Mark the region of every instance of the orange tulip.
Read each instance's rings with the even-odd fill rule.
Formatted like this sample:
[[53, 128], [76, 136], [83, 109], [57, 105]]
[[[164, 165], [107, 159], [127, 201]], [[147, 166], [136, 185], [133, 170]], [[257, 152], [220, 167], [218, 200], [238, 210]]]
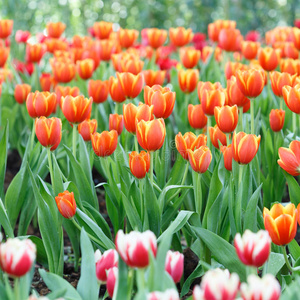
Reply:
[[62, 123], [60, 119], [55, 117], [47, 119], [47, 118], [43, 116], [35, 119], [35, 130], [37, 138], [42, 146], [47, 147], [49, 147], [51, 151], [54, 151], [58, 146], [61, 140], [62, 134]]
[[180, 51], [180, 58], [182, 63], [185, 68], [190, 69], [194, 68], [198, 64], [201, 54], [202, 53], [198, 50], [191, 47], [187, 47], [185, 48], [181, 48]]
[[28, 95], [31, 91], [31, 86], [27, 84], [17, 84], [15, 87], [14, 91], [14, 95], [15, 99], [19, 104], [23, 104], [26, 100]]
[[68, 95], [75, 97], [79, 95], [80, 93], [80, 91], [78, 87], [63, 86], [57, 85], [55, 88], [55, 93], [57, 96], [57, 101], [60, 107], [61, 107], [61, 97], [66, 97]]
[[209, 82], [204, 82], [200, 81], [197, 86], [197, 90], [198, 96], [200, 103], [201, 103], [203, 95], [205, 90], [214, 90], [221, 89], [222, 87], [221, 83], [219, 82], [212, 83], [208, 81]]
[[118, 31], [119, 42], [122, 48], [128, 48], [132, 46], [138, 37], [139, 33], [137, 30], [131, 29], [124, 29], [120, 28], [119, 33]]
[[186, 29], [182, 27], [178, 27], [176, 28], [170, 28], [169, 31], [169, 36], [172, 43], [174, 45], [177, 47], [181, 47], [187, 44], [191, 41], [193, 37], [193, 33], [191, 28]]
[[237, 69], [238, 70], [242, 70], [244, 71], [248, 69], [248, 66], [243, 64], [239, 62], [234, 62], [228, 61], [225, 66], [225, 75], [227, 80], [231, 78], [232, 76], [236, 76]]
[[175, 137], [175, 139], [176, 147], [181, 156], [186, 160], [190, 159], [189, 158], [187, 149], [191, 149], [193, 152], [195, 148], [197, 149], [201, 147], [201, 146], [205, 146], [207, 142], [207, 138], [205, 135], [201, 134], [197, 137], [194, 133], [190, 132], [188, 132], [183, 135], [179, 132]]
[[192, 93], [195, 89], [197, 87], [197, 83], [199, 79], [199, 71], [195, 69], [189, 69], [185, 70], [181, 69], [178, 73], [178, 79], [180, 87], [181, 90], [185, 93]]
[[92, 59], [94, 63], [93, 68], [94, 72], [96, 70], [100, 63], [100, 56], [98, 52], [94, 48], [90, 49], [90, 48], [84, 50], [83, 52], [80, 60], [91, 59]]
[[[214, 55], [214, 59], [218, 62], [220, 62], [222, 58], [222, 49], [220, 47], [216, 47], [214, 50], [212, 47], [208, 46], [204, 46], [201, 53], [201, 58], [204, 63], [206, 63], [207, 60], [210, 55]], [[214, 54], [211, 53], [215, 52], [214, 53]]]
[[27, 62], [38, 63], [39, 63], [41, 59], [46, 51], [46, 47], [45, 45], [40, 43], [34, 44], [28, 44], [27, 42], [26, 49], [26, 58]]
[[166, 71], [164, 70], [152, 71], [154, 70], [145, 70], [144, 72], [143, 70], [144, 81], [145, 79], [145, 84], [150, 87], [157, 84], [158, 85], [163, 85], [166, 75]]
[[153, 113], [154, 114], [156, 118], [168, 118], [171, 114], [173, 110], [175, 102], [176, 93], [171, 91], [168, 87], [164, 87], [164, 88], [159, 85], [155, 85], [152, 87], [145, 86], [144, 91], [144, 99], [146, 104], [150, 106], [152, 105], [154, 106]]
[[290, 34], [291, 41], [292, 41], [297, 49], [300, 50], [300, 28], [293, 27]]
[[1, 21], [0, 19], [0, 37], [1, 39], [5, 39], [11, 35], [13, 27], [13, 20], [6, 20], [2, 19]]
[[187, 150], [188, 154], [189, 161], [193, 170], [198, 173], [205, 173], [207, 170], [210, 164], [212, 159], [212, 155], [210, 149], [206, 146], [201, 146], [201, 147], [193, 151], [190, 149]]
[[120, 54], [113, 54], [112, 56], [112, 60], [116, 71], [119, 72], [129, 72], [135, 75], [139, 74], [142, 70], [144, 65], [144, 62], [137, 57], [135, 56], [120, 56]]
[[56, 38], [47, 38], [44, 42], [44, 43], [46, 46], [48, 52], [53, 53], [57, 51], [67, 51], [69, 46], [67, 42], [68, 41], [58, 39]]
[[219, 143], [220, 141], [221, 145], [226, 146], [227, 144], [227, 139], [226, 134], [221, 131], [217, 125], [213, 126], [215, 127], [209, 127], [208, 129], [210, 137], [212, 143], [215, 148], [219, 149]]
[[280, 62], [279, 67], [280, 65], [280, 71], [282, 72], [286, 72], [292, 75], [296, 74], [299, 75], [300, 75], [300, 60], [288, 59], [281, 59]]
[[287, 85], [289, 86], [293, 86], [296, 78], [296, 74], [292, 75], [286, 72], [282, 73], [274, 71], [275, 72], [270, 72], [270, 76], [272, 91], [273, 89], [274, 94], [280, 97], [282, 97], [282, 90], [283, 86]]
[[116, 130], [111, 130], [113, 131], [104, 131], [101, 133], [97, 133], [97, 132], [91, 135], [91, 139], [92, 145], [94, 151], [97, 156], [104, 157], [112, 155], [115, 150], [116, 150], [118, 143], [118, 134]]
[[282, 88], [282, 94], [285, 102], [289, 109], [293, 112], [297, 114], [300, 114], [300, 84], [295, 85], [297, 86], [292, 87], [287, 85]]
[[218, 44], [221, 49], [232, 52], [234, 51], [238, 51], [240, 47], [241, 38], [242, 38], [240, 31], [238, 29], [230, 28], [224, 28], [219, 32], [219, 36], [218, 38], [219, 44]]
[[3, 68], [8, 58], [10, 50], [10, 48], [2, 47], [0, 45], [0, 68]]
[[214, 108], [218, 106], [222, 106], [225, 104], [226, 96], [224, 91], [220, 89], [216, 89], [218, 90], [204, 90], [203, 95], [201, 101], [202, 108], [204, 113], [207, 115], [211, 116], [214, 115]]
[[100, 22], [96, 22], [93, 24], [93, 28], [95, 35], [98, 39], [108, 39], [113, 30], [112, 25], [113, 27], [113, 23], [101, 21]]
[[260, 48], [258, 51], [258, 59], [260, 64], [263, 68], [263, 69], [267, 71], [271, 71], [275, 69], [279, 63], [279, 61], [281, 57], [280, 52], [278, 49], [274, 49], [270, 47], [266, 47], [264, 48]]
[[51, 65], [53, 74], [56, 81], [59, 82], [63, 83], [67, 83], [73, 80], [76, 74], [76, 66], [74, 63], [67, 61], [60, 61], [56, 59], [57, 60], [52, 61]]
[[247, 71], [239, 71], [239, 69], [236, 73], [236, 78], [237, 84], [242, 93], [247, 97], [253, 98], [256, 97], [261, 94], [265, 84], [265, 76], [263, 71], [259, 69], [250, 69]]
[[145, 30], [148, 41], [148, 42], [151, 47], [156, 49], [160, 47], [165, 43], [167, 36], [167, 32], [168, 31], [155, 28], [147, 28], [143, 30]]
[[236, 105], [232, 106], [224, 105], [226, 106], [219, 107], [215, 107], [214, 110], [214, 114], [216, 122], [220, 130], [225, 133], [229, 133], [234, 131], [237, 125], [238, 121], [238, 108]]
[[119, 136], [122, 133], [123, 129], [123, 115], [114, 114], [110, 114], [109, 117], [109, 130], [116, 130]]
[[281, 109], [272, 109], [269, 116], [269, 120], [271, 129], [275, 132], [276, 132], [280, 131], [283, 127], [285, 118], [285, 111]]
[[30, 116], [30, 117], [34, 118], [43, 116], [47, 117], [52, 113], [53, 113], [56, 108], [57, 99], [56, 98], [56, 94], [48, 92], [40, 92], [36, 91], [35, 93], [29, 93], [27, 97], [26, 104], [27, 109]]
[[150, 165], [150, 155], [148, 152], [142, 151], [139, 153], [135, 152], [137, 151], [132, 151], [129, 155], [129, 165], [131, 172], [136, 178], [140, 179], [144, 178], [149, 171]]
[[265, 228], [268, 232], [271, 238], [273, 243], [280, 246], [288, 244], [294, 239], [297, 232], [297, 224], [298, 212], [294, 204], [291, 203], [285, 206], [278, 203], [273, 205], [273, 206], [270, 210], [265, 207], [263, 211], [264, 222]]
[[246, 164], [250, 163], [255, 156], [258, 150], [261, 138], [260, 136], [257, 137], [256, 135], [252, 134], [247, 134], [243, 132], [236, 133], [234, 132], [232, 140], [232, 144], [233, 158], [237, 163], [242, 164]]
[[80, 123], [89, 118], [91, 114], [92, 104], [92, 98], [86, 98], [82, 95], [81, 95], [74, 97], [67, 95], [66, 97], [62, 97], [61, 100], [61, 108], [63, 113], [67, 120], [71, 123]]
[[78, 131], [80, 135], [81, 135], [84, 141], [90, 141], [91, 139], [91, 135], [95, 133], [97, 129], [97, 120], [95, 119], [89, 120], [91, 119], [88, 119], [78, 124]]
[[88, 92], [89, 96], [93, 98], [93, 102], [97, 103], [97, 104], [105, 102], [107, 99], [109, 91], [109, 84], [108, 80], [103, 81], [99, 80], [89, 80], [88, 87]]
[[215, 42], [218, 42], [219, 35], [220, 31], [224, 28], [231, 28], [235, 29], [236, 27], [236, 23], [235, 21], [227, 20], [218, 20], [213, 23], [210, 23], [208, 26], [208, 33], [209, 39]]
[[112, 54], [119, 53], [121, 50], [121, 48], [119, 44], [114, 41], [110, 40], [101, 40], [98, 47], [99, 55], [101, 60], [108, 61], [111, 59]]
[[279, 157], [280, 159], [277, 161], [280, 166], [280, 167], [293, 176], [296, 176], [300, 175], [300, 142], [295, 140], [290, 143], [289, 148], [280, 147], [278, 151]]
[[288, 42], [284, 43], [284, 45], [283, 52], [285, 57], [294, 59], [298, 59], [299, 55], [299, 52], [293, 43], [289, 42]]
[[221, 146], [220, 149], [223, 155], [224, 160], [224, 164], [225, 168], [229, 171], [232, 171], [232, 162], [233, 156], [232, 151], [231, 144], [227, 146]]
[[136, 126], [136, 133], [138, 142], [143, 149], [150, 151], [155, 151], [161, 148], [164, 142], [166, 133], [164, 119], [155, 119], [151, 121], [147, 121], [141, 120]]
[[188, 119], [191, 127], [195, 129], [201, 129], [205, 127], [207, 123], [207, 117], [204, 113], [201, 104], [197, 105], [188, 104]]
[[42, 91], [46, 91], [50, 92], [50, 91], [56, 84], [56, 83], [52, 74], [48, 73], [42, 73], [39, 79], [39, 80], [41, 87]]
[[241, 46], [242, 53], [245, 58], [249, 60], [255, 59], [259, 48], [260, 48], [260, 43], [251, 41], [242, 41]]
[[62, 193], [59, 193], [55, 198], [56, 203], [59, 211], [64, 218], [71, 219], [75, 215], [76, 211], [76, 202], [74, 197], [74, 193], [66, 190]]
[[46, 26], [49, 37], [54, 38], [59, 38], [65, 30], [66, 26], [64, 23], [60, 22], [48, 22]]
[[236, 78], [237, 77], [233, 76], [228, 80], [227, 81], [227, 90], [228, 104], [231, 106], [237, 105], [239, 107], [244, 107], [245, 104], [249, 101], [247, 97], [242, 93], [237, 84]]
[[85, 80], [91, 78], [93, 74], [94, 68], [94, 62], [92, 59], [88, 58], [86, 59], [85, 59], [77, 61], [77, 65], [76, 63], [78, 75], [83, 79]]

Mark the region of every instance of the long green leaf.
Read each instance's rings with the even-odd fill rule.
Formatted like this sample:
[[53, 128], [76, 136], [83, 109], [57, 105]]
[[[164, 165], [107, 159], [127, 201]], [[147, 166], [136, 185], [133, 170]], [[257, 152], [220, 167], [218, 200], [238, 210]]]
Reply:
[[4, 182], [6, 170], [7, 161], [8, 145], [8, 140], [9, 124], [7, 121], [7, 124], [4, 130], [4, 132], [2, 138], [0, 142], [0, 198], [4, 199]]

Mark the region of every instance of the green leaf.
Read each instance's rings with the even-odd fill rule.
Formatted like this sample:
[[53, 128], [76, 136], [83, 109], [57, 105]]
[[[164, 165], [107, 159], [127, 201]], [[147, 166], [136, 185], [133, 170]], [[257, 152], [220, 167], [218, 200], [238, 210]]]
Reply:
[[267, 269], [266, 273], [269, 273], [275, 276], [277, 275], [277, 274], [285, 264], [285, 262], [283, 254], [271, 252], [267, 263]]
[[296, 240], [294, 238], [288, 245], [289, 252], [290, 252], [296, 262], [297, 258], [298, 260], [300, 256], [300, 247]]
[[4, 199], [4, 184], [6, 169], [7, 162], [8, 142], [8, 138], [9, 124], [7, 121], [7, 124], [4, 130], [4, 132], [2, 138], [0, 142], [0, 198]]
[[[127, 294], [128, 292], [128, 268], [127, 266], [120, 256], [119, 255], [118, 270], [118, 277], [116, 281], [115, 286], [113, 297], [113, 300], [126, 299], [130, 299]], [[134, 274], [130, 275], [133, 276], [133, 275]]]
[[294, 177], [286, 172], [285, 170], [284, 173], [284, 174], [286, 178], [288, 185], [289, 194], [291, 202], [296, 206], [300, 203], [299, 194], [300, 196], [300, 187], [298, 183]]
[[190, 289], [191, 285], [195, 278], [198, 278], [203, 276], [204, 275], [204, 271], [201, 262], [199, 262], [197, 266], [194, 270], [189, 276], [184, 283], [181, 290], [181, 297], [182, 297], [188, 293]]
[[12, 227], [8, 217], [7, 212], [4, 206], [1, 197], [0, 200], [0, 224], [4, 229], [5, 233], [8, 237], [13, 238], [14, 236], [13, 228]]

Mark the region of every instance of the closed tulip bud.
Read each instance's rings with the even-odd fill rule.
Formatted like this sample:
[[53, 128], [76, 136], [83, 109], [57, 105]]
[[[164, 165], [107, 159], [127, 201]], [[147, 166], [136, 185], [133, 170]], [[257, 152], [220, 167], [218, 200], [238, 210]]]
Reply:
[[277, 245], [285, 245], [290, 243], [294, 239], [297, 232], [297, 221], [299, 213], [295, 207], [295, 205], [291, 203], [285, 206], [278, 203], [272, 206], [271, 211], [265, 207], [263, 211], [264, 222], [265, 228], [268, 232], [271, 238], [273, 243]]
[[146, 28], [144, 32], [146, 32], [147, 40], [149, 44], [151, 47], [156, 49], [160, 47], [165, 43], [167, 36], [167, 32], [168, 31], [155, 28]]
[[109, 117], [109, 129], [110, 131], [114, 129], [114, 130], [118, 131], [117, 132], [119, 136], [122, 132], [123, 130], [123, 115], [114, 114], [110, 114]]
[[266, 47], [264, 48], [260, 48], [258, 51], [258, 59], [260, 64], [263, 68], [263, 69], [267, 71], [271, 71], [275, 69], [278, 65], [281, 57], [279, 49], [274, 49], [270, 47]]
[[90, 141], [91, 139], [91, 135], [95, 133], [97, 129], [97, 120], [94, 119], [90, 120], [88, 119], [78, 124], [78, 131], [79, 133], [82, 137], [84, 141]]
[[197, 86], [197, 92], [200, 103], [201, 103], [204, 92], [206, 90], [210, 91], [211, 90], [217, 90], [222, 89], [222, 86], [220, 82], [218, 82], [212, 83], [208, 81], [209, 82], [204, 82], [200, 81]]
[[242, 53], [245, 58], [249, 60], [255, 59], [259, 48], [260, 48], [260, 43], [251, 41], [242, 41], [241, 45]]
[[27, 109], [29, 114], [31, 118], [34, 118], [43, 116], [47, 117], [52, 113], [53, 113], [56, 108], [56, 102], [57, 104], [56, 96], [54, 93], [44, 92], [40, 92], [36, 91], [35, 93], [29, 93], [27, 97], [26, 104]]
[[134, 43], [138, 37], [139, 33], [137, 30], [133, 29], [126, 29], [120, 28], [119, 33], [118, 31], [119, 42], [122, 48], [127, 48], [132, 47]]
[[118, 134], [116, 130], [112, 130], [110, 131], [104, 131], [101, 133], [97, 133], [97, 132], [91, 135], [91, 139], [92, 145], [94, 151], [97, 156], [104, 157], [112, 155], [115, 150], [116, 150], [118, 143]]
[[287, 42], [284, 44], [284, 48], [283, 50], [285, 57], [294, 59], [298, 59], [299, 55], [299, 52], [293, 43], [289, 42]]
[[207, 141], [207, 137], [205, 135], [201, 134], [197, 137], [194, 133], [190, 132], [188, 132], [183, 135], [179, 132], [175, 137], [175, 139], [176, 147], [181, 156], [186, 160], [188, 160], [189, 159], [187, 150], [190, 149], [193, 151], [196, 149], [200, 148], [202, 146], [206, 145]]
[[241, 294], [243, 300], [254, 300], [258, 299], [271, 300], [279, 300], [281, 292], [280, 284], [275, 277], [271, 274], [266, 274], [261, 278], [253, 274], [250, 274], [247, 279], [247, 283], [242, 283], [240, 288]]
[[211, 116], [214, 115], [214, 111], [215, 107], [222, 106], [225, 104], [226, 96], [223, 90], [219, 89], [215, 90], [204, 90], [203, 95], [201, 101], [202, 108], [204, 113], [207, 115]]
[[181, 282], [180, 281], [181, 277], [182, 277], [184, 266], [184, 255], [181, 253], [177, 251], [176, 252], [172, 252], [170, 249], [167, 253], [166, 258], [165, 265], [165, 269], [170, 275], [175, 283]]
[[42, 91], [46, 91], [50, 92], [50, 90], [54, 87], [56, 83], [52, 74], [48, 73], [42, 73], [40, 77], [39, 76], [39, 80]]
[[226, 51], [230, 51], [231, 52], [239, 50], [239, 45], [238, 45], [241, 34], [239, 30], [238, 29], [230, 28], [223, 28], [220, 32], [218, 37], [219, 45], [220, 48]]
[[113, 30], [113, 23], [101, 21], [100, 22], [96, 22], [93, 24], [93, 28], [95, 36], [99, 39], [108, 39]]
[[107, 99], [109, 91], [109, 85], [108, 80], [103, 81], [99, 80], [89, 80], [88, 87], [88, 92], [89, 96], [93, 98], [93, 102], [97, 103], [97, 104], [105, 102]]
[[269, 120], [271, 129], [275, 132], [276, 132], [280, 131], [283, 127], [285, 118], [285, 111], [281, 109], [272, 109], [269, 116]]
[[298, 84], [294, 87], [289, 86], [285, 86], [282, 88], [282, 92], [284, 100], [289, 109], [293, 112], [297, 114], [300, 114], [300, 84]]
[[197, 105], [188, 104], [188, 118], [190, 126], [195, 129], [201, 129], [205, 127], [207, 123], [207, 117], [204, 113], [201, 104]]
[[255, 156], [258, 150], [260, 143], [261, 137], [253, 134], [247, 134], [243, 132], [236, 133], [234, 132], [232, 140], [232, 144], [233, 158], [237, 163], [242, 164], [246, 164], [250, 163]]
[[106, 251], [102, 254], [101, 253], [99, 249], [97, 249], [95, 253], [96, 272], [96, 276], [98, 280], [102, 283], [106, 283], [107, 279], [107, 273], [110, 269], [114, 267], [118, 267], [118, 263], [119, 257], [118, 252], [114, 249], [110, 249]]
[[27, 62], [38, 63], [39, 63], [46, 51], [46, 47], [45, 45], [40, 43], [34, 44], [28, 44], [27, 42], [26, 49], [26, 58]]
[[16, 238], [13, 239], [9, 238], [4, 244], [3, 241], [0, 245], [0, 265], [2, 270], [9, 275], [15, 277], [21, 277], [30, 271], [36, 258], [36, 246], [31, 240], [27, 239], [20, 240]]
[[15, 37], [16, 42], [19, 43], [26, 43], [29, 38], [30, 38], [31, 34], [29, 31], [27, 31], [17, 30]]
[[198, 50], [191, 47], [186, 47], [188, 48], [181, 48], [180, 51], [180, 58], [182, 63], [185, 68], [190, 69], [194, 68], [198, 63], [201, 56], [201, 52]]
[[69, 122], [77, 124], [82, 122], [90, 117], [91, 113], [92, 105], [92, 98], [86, 98], [82, 95], [75, 97], [69, 95], [61, 98], [61, 108], [64, 115]]
[[221, 146], [220, 149], [223, 155], [224, 160], [224, 164], [225, 168], [229, 171], [232, 171], [232, 160], [233, 158], [231, 144], [227, 146]]
[[139, 153], [138, 153], [135, 151], [134, 151], [129, 154], [129, 165], [131, 172], [136, 178], [140, 179], [144, 178], [149, 171], [150, 165], [150, 155], [148, 152], [142, 151]]
[[239, 62], [234, 62], [228, 61], [225, 66], [225, 75], [227, 80], [231, 78], [232, 76], [236, 76], [236, 72], [239, 70], [244, 71], [248, 70], [248, 66], [243, 64]]
[[142, 71], [144, 64], [145, 63], [141, 60], [137, 58], [121, 58], [123, 59], [119, 59], [116, 63], [116, 71], [121, 73], [128, 72], [134, 74], [132, 75], [137, 75]]
[[1, 39], [5, 39], [11, 35], [13, 27], [13, 20], [7, 20], [3, 19], [1, 20], [0, 21], [0, 37]]
[[300, 175], [300, 141], [295, 141], [290, 142], [289, 148], [280, 147], [278, 151], [279, 157], [280, 159], [277, 161], [280, 166], [280, 167], [293, 176], [297, 176]]
[[128, 234], [124, 234], [123, 230], [119, 230], [117, 233], [115, 242], [117, 251], [123, 260], [129, 267], [135, 268], [144, 268], [148, 266], [150, 262], [150, 250], [155, 258], [157, 249], [157, 242], [154, 233], [149, 230], [142, 233], [136, 231], [132, 231]]
[[58, 146], [61, 140], [62, 134], [62, 123], [60, 119], [55, 117], [47, 119], [47, 118], [43, 116], [35, 119], [35, 129], [36, 135], [38, 139], [42, 146], [47, 147], [49, 147], [51, 151], [54, 151]]
[[230, 274], [228, 270], [223, 270], [219, 268], [215, 268], [217, 269], [210, 270], [206, 272], [202, 279], [200, 287], [196, 285], [193, 292], [193, 300], [201, 300], [205, 299], [214, 300], [234, 300], [239, 289], [240, 284], [238, 275], [235, 273]]
[[108, 295], [112, 298], [113, 298], [114, 290], [116, 282], [118, 278], [118, 268], [116, 267], [112, 267], [114, 268], [109, 269], [107, 273], [107, 281], [106, 283]]
[[15, 87], [14, 91], [14, 95], [15, 99], [19, 104], [23, 104], [26, 100], [28, 95], [31, 91], [31, 86], [27, 84], [17, 84]]
[[146, 300], [177, 300], [181, 299], [179, 297], [178, 291], [174, 289], [168, 289], [163, 292], [155, 291], [148, 294]]
[[235, 21], [227, 20], [218, 20], [213, 23], [210, 23], [208, 26], [208, 33], [209, 39], [215, 42], [218, 42], [219, 36], [220, 31], [224, 28], [231, 28], [235, 29], [236, 27], [236, 23]]
[[11, 48], [3, 47], [0, 46], [0, 68], [3, 68], [4, 67], [9, 55], [10, 49]]
[[205, 173], [207, 170], [210, 164], [212, 159], [212, 155], [210, 149], [206, 146], [202, 146], [194, 151], [190, 149], [187, 150], [189, 159], [189, 161], [193, 170], [198, 173]]
[[152, 105], [154, 106], [153, 110], [153, 114], [154, 114], [156, 118], [168, 118], [171, 114], [173, 110], [175, 102], [176, 93], [171, 91], [168, 87], [164, 87], [164, 88], [159, 85], [154, 85], [153, 87], [145, 86], [144, 91], [144, 95], [145, 103], [150, 106]]
[[66, 190], [62, 193], [59, 193], [55, 198], [56, 203], [59, 211], [61, 215], [65, 218], [69, 219], [73, 218], [76, 212], [76, 202], [74, 197], [74, 193]]
[[156, 119], [151, 121], [147, 121], [141, 120], [136, 126], [136, 133], [138, 142], [143, 149], [150, 151], [155, 151], [161, 148], [164, 142], [166, 133], [165, 125], [164, 121], [161, 117], [160, 119]]
[[221, 131], [225, 133], [229, 133], [234, 131], [237, 125], [238, 121], [238, 109], [237, 105], [231, 106], [226, 105], [221, 107], [218, 106], [214, 108], [214, 114], [217, 125]]
[[293, 86], [295, 81], [297, 77], [296, 74], [292, 75], [286, 72], [282, 73], [274, 71], [275, 72], [270, 72], [270, 74], [271, 86], [273, 91], [276, 96], [282, 97], [282, 90], [283, 86], [287, 85], [289, 86]]
[[99, 50], [98, 48], [100, 59], [104, 61], [109, 61], [111, 58], [112, 54], [117, 53], [119, 53], [121, 50], [120, 45], [114, 41], [110, 40], [101, 40], [99, 46]]
[[51, 63], [52, 70], [54, 77], [57, 82], [66, 83], [67, 83], [73, 80], [76, 74], [76, 66], [74, 63], [67, 61], [60, 61], [56, 60]]
[[181, 47], [186, 45], [187, 44], [191, 41], [193, 37], [193, 33], [191, 28], [186, 29], [182, 27], [179, 27], [175, 28], [170, 28], [169, 31], [169, 36], [172, 43], [174, 45], [177, 47]]
[[265, 76], [263, 71], [258, 69], [250, 69], [247, 71], [239, 71], [239, 69], [236, 73], [236, 78], [237, 84], [242, 93], [247, 97], [252, 98], [254, 98], [261, 94], [265, 84]]
[[60, 107], [61, 107], [61, 98], [69, 95], [73, 97], [75, 97], [79, 96], [80, 92], [79, 88], [77, 87], [63, 86], [57, 85], [55, 88], [55, 93], [57, 96], [57, 101]]
[[48, 22], [46, 26], [49, 37], [55, 38], [59, 38], [65, 30], [66, 26], [64, 23], [60, 22]]
[[145, 70], [144, 72], [143, 70], [144, 81], [145, 79], [145, 84], [150, 87], [151, 87], [154, 85], [163, 85], [163, 84], [165, 80], [166, 75], [166, 71], [162, 70], [155, 71], [151, 70]]
[[215, 148], [219, 149], [219, 143], [221, 143], [221, 145], [225, 146], [227, 145], [227, 141], [226, 134], [220, 130], [218, 126], [216, 124], [214, 127], [210, 127], [208, 128], [210, 137], [212, 143]]
[[195, 69], [189, 69], [185, 70], [181, 69], [178, 73], [178, 78], [180, 89], [185, 93], [191, 93], [194, 91], [197, 86], [197, 85], [199, 78], [199, 71]]
[[85, 80], [91, 78], [93, 74], [94, 68], [94, 62], [92, 59], [88, 58], [83, 60], [77, 61], [76, 67], [77, 65], [77, 70], [79, 77]]
[[236, 78], [237, 77], [233, 76], [228, 80], [227, 81], [227, 90], [228, 104], [231, 106], [237, 105], [238, 107], [242, 107], [250, 100], [242, 93], [237, 84]]
[[281, 73], [282, 72], [286, 72], [292, 75], [296, 74], [299, 75], [300, 73], [300, 62], [299, 60], [289, 59], [281, 59], [279, 64]]
[[267, 231], [261, 230], [256, 233], [254, 233], [247, 229], [241, 237], [241, 233], [237, 233], [234, 239], [234, 245], [238, 256], [242, 263], [249, 266], [258, 267], [262, 266], [267, 260], [270, 254], [271, 248], [271, 239]]
[[142, 120], [146, 121], [150, 121], [154, 119], [153, 110], [154, 110], [154, 106], [152, 105], [150, 106], [146, 104], [144, 104], [140, 102], [136, 112], [135, 119], [135, 126]]

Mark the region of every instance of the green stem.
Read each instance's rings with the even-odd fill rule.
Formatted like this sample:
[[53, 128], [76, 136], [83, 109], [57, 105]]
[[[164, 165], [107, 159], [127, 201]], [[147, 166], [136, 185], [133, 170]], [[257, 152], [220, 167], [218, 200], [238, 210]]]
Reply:
[[30, 144], [30, 153], [33, 149], [34, 140], [35, 134], [35, 120], [33, 120], [33, 124], [31, 133]]
[[282, 245], [284, 246], [281, 246], [283, 253], [285, 261], [286, 264], [290, 272], [293, 272], [300, 271], [300, 266], [296, 267], [292, 267], [289, 261], [286, 250], [286, 246]]
[[253, 99], [250, 104], [251, 121], [251, 134], [255, 134], [254, 129], [254, 104]]
[[228, 146], [230, 143], [230, 137], [229, 139], [230, 134], [228, 133], [226, 133], [226, 145]]
[[207, 139], [207, 145], [210, 149], [211, 144], [209, 132], [209, 127], [211, 127], [211, 116], [207, 116], [207, 133], [206, 131]]
[[194, 192], [195, 204], [196, 213], [198, 213], [201, 218], [202, 208], [202, 197], [201, 180], [201, 173], [197, 173], [195, 172]]
[[243, 131], [243, 107], [239, 107], [239, 116], [238, 123], [239, 123], [238, 127], [240, 131]]
[[53, 168], [52, 163], [51, 152], [50, 147], [47, 147], [47, 154], [48, 158], [49, 170], [50, 174], [51, 182], [53, 189], [54, 194], [56, 193], [54, 179]]
[[108, 163], [107, 157], [103, 157], [102, 159], [104, 170], [105, 168], [106, 178], [107, 176], [107, 181], [112, 182], [113, 182], [110, 172], [109, 165], [109, 161]]
[[98, 123], [98, 104], [95, 103], [95, 118]]
[[128, 278], [127, 280], [128, 284], [127, 299], [131, 299], [132, 295], [132, 290], [134, 282], [134, 269], [130, 268], [128, 272]]
[[145, 290], [145, 277], [144, 272], [145, 274], [145, 269], [143, 268], [137, 268], [136, 273], [136, 277], [137, 281], [138, 291], [141, 292]]
[[153, 185], [153, 166], [154, 162], [153, 157], [154, 159], [154, 155], [153, 151], [150, 151], [150, 180], [152, 187]]
[[154, 182], [153, 181], [153, 186], [160, 194], [162, 192], [161, 188]]
[[14, 281], [14, 292], [15, 298], [13, 299], [18, 300], [22, 299], [20, 297], [20, 278], [15, 278]]
[[283, 102], [282, 98], [279, 98], [280, 109], [284, 108], [283, 107]]
[[239, 187], [241, 185], [243, 174], [244, 167], [241, 163], [239, 166]]
[[143, 190], [143, 179], [140, 179], [139, 182], [139, 188], [140, 196], [141, 212], [141, 218], [143, 224], [144, 222], [144, 205]]
[[189, 168], [189, 162], [186, 162], [186, 165], [183, 177], [181, 183], [181, 185], [185, 185], [183, 184], [185, 183]]
[[139, 152], [139, 149], [137, 137], [138, 136], [134, 135], [135, 150], [137, 152]]
[[73, 155], [75, 158], [76, 160], [76, 144], [77, 140], [76, 142], [77, 134], [77, 124], [73, 124]]
[[297, 126], [296, 125], [297, 121], [296, 118], [296, 114], [294, 113], [292, 113], [292, 117], [293, 127], [293, 132], [296, 136], [296, 130]]
[[16, 299], [15, 298], [13, 294], [13, 292], [11, 286], [9, 282], [8, 276], [5, 272], [3, 275], [5, 284], [6, 295], [7, 294], [9, 299], [12, 300]]
[[247, 266], [246, 269], [246, 274], [248, 279], [248, 276], [252, 274], [257, 275], [257, 268], [255, 267]]

